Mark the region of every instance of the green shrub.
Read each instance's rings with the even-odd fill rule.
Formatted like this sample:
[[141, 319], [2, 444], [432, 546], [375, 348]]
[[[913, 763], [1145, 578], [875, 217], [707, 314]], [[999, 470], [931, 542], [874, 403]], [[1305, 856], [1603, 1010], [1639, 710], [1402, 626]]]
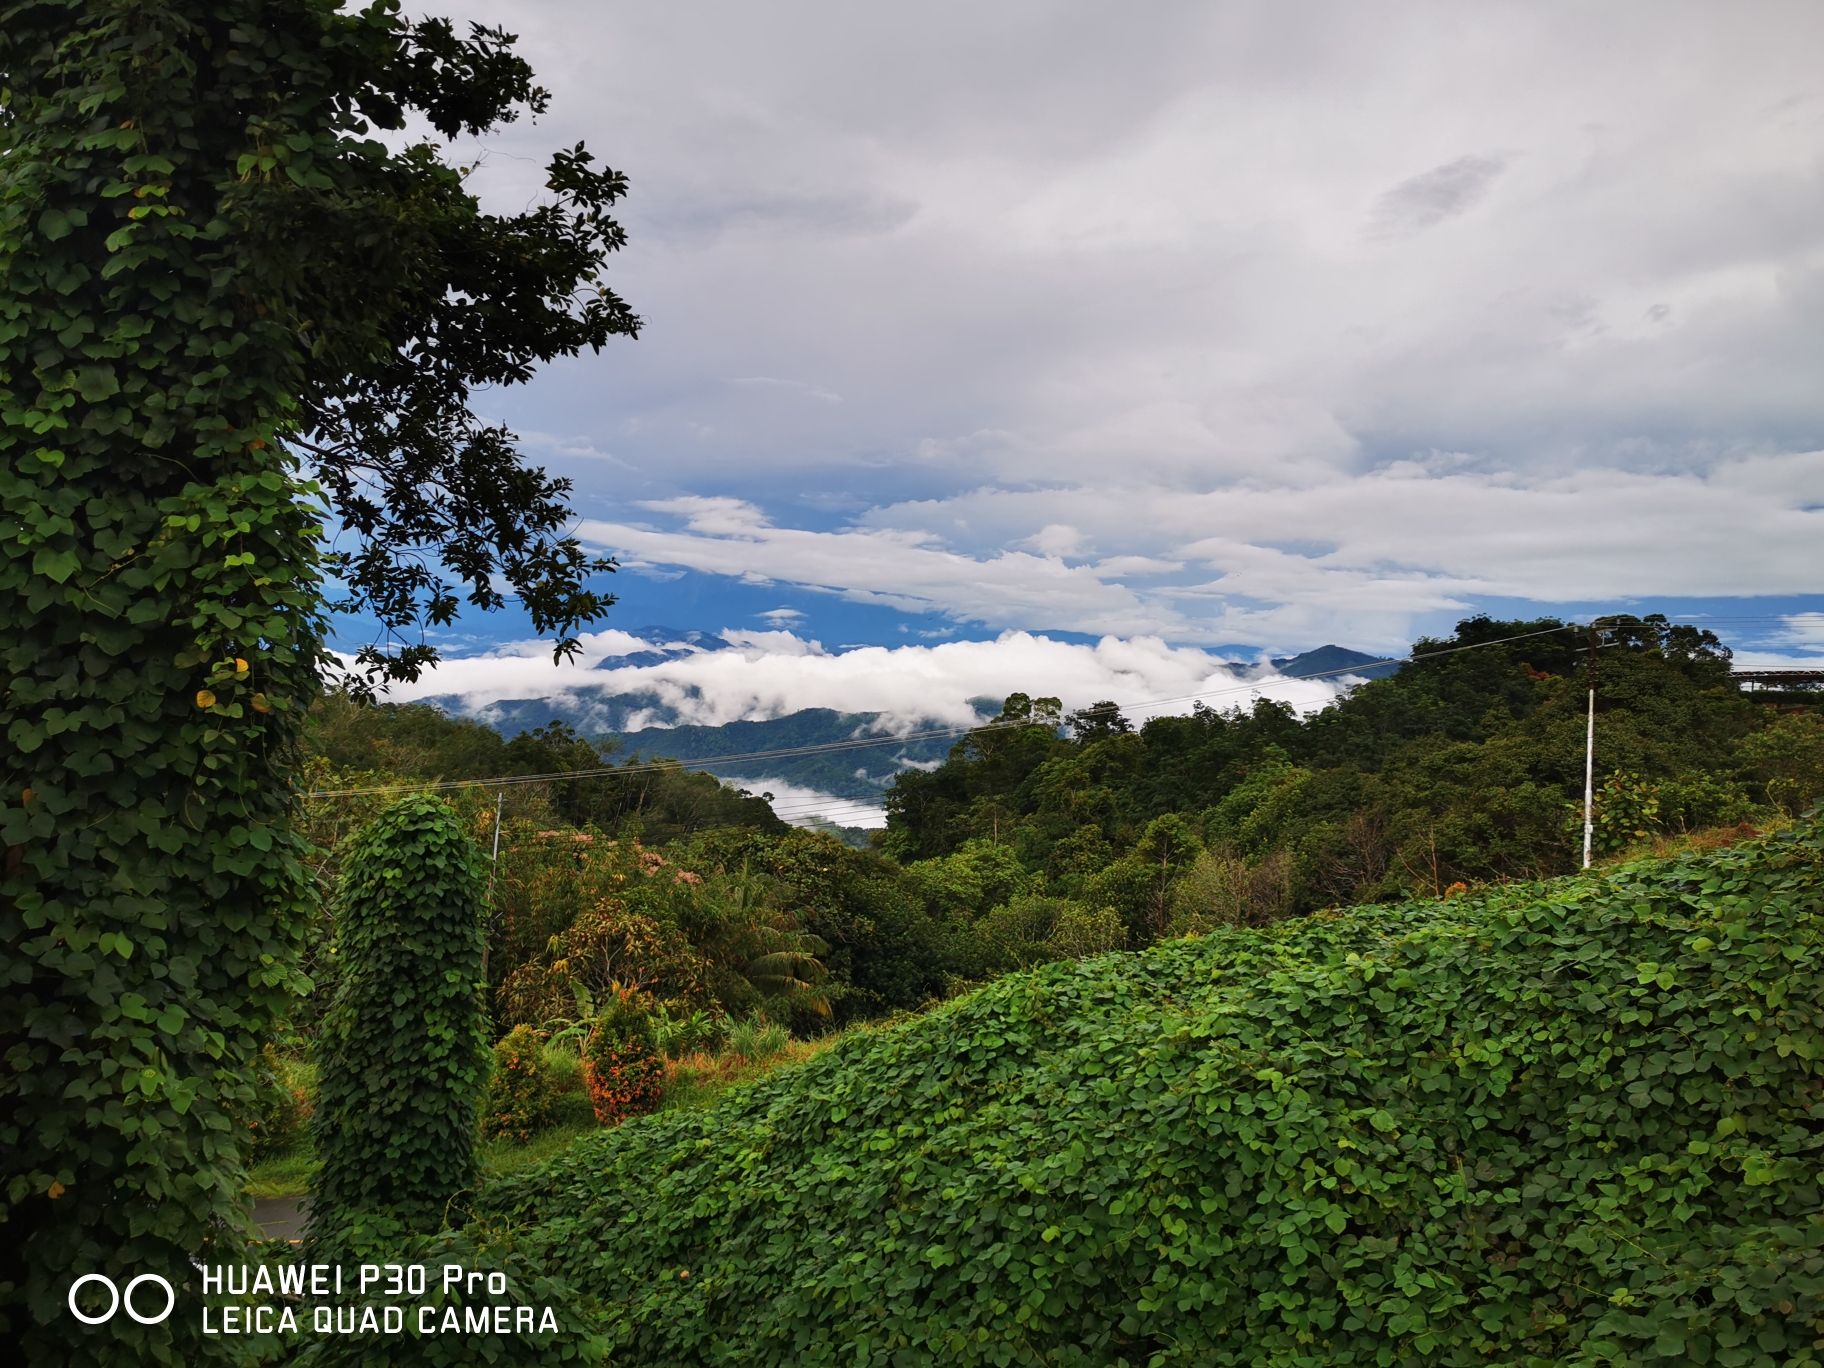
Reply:
[[1255, 864], [1223, 851], [1207, 850], [1200, 852], [1172, 892], [1172, 916], [1167, 929], [1169, 935], [1203, 934], [1216, 929], [1265, 925], [1291, 914], [1294, 895], [1293, 861], [1282, 851], [1276, 851]]
[[529, 1026], [520, 1025], [494, 1046], [493, 1063], [482, 1121], [484, 1139], [510, 1138], [522, 1144], [550, 1123], [555, 1105], [555, 1091], [544, 1063], [544, 1050], [538, 1033]]
[[1659, 816], [1662, 827], [1687, 832], [1701, 828], [1733, 826], [1751, 820], [1755, 815], [1754, 804], [1742, 785], [1736, 781], [1696, 772], [1658, 784]]
[[519, 1221], [549, 1272], [596, 1296], [615, 1362], [1334, 1365], [1807, 1364], [1824, 1315], [1824, 1138], [1824, 834], [1816, 825], [1774, 840], [1548, 883], [1497, 885], [1451, 898], [1331, 913], [1016, 974], [905, 1025], [864, 1033], [696, 1112], [675, 1112], [593, 1137], [484, 1196], [489, 1219]]
[[1122, 949], [1127, 943], [1126, 925], [1120, 915], [1112, 908], [1092, 908], [1079, 903], [1067, 902], [1061, 908], [1051, 933], [1050, 946], [1060, 958], [1078, 959]]
[[1824, 795], [1824, 717], [1812, 711], [1777, 717], [1768, 727], [1745, 738], [1739, 745], [1738, 756], [1765, 788], [1768, 802], [1795, 816]]
[[726, 1040], [730, 1029], [729, 1019], [725, 1015], [698, 1010], [675, 1015], [662, 1003], [653, 1015], [651, 1025], [654, 1045], [661, 1053], [674, 1057], [715, 1049]]
[[481, 996], [483, 871], [480, 854], [447, 805], [431, 795], [415, 794], [393, 803], [352, 839], [336, 904], [340, 980], [319, 1037], [319, 1094], [314, 1133], [322, 1163], [312, 1207], [319, 1224], [358, 1210], [386, 1210], [415, 1228], [436, 1229], [449, 1199], [472, 1180], [477, 1109], [486, 1079], [487, 1049]]
[[781, 1053], [789, 1042], [789, 1034], [782, 1025], [768, 1021], [763, 1017], [755, 1015], [734, 1026], [729, 1032], [727, 1047], [730, 1052], [749, 1061], [763, 1061]]
[[[1637, 774], [1617, 770], [1608, 777], [1594, 795], [1593, 828], [1592, 842], [1596, 849], [1610, 851], [1624, 850], [1658, 830], [1660, 823], [1660, 803], [1658, 787]], [[1581, 810], [1574, 819], [1581, 829]]]
[[1094, 908], [1074, 900], [1027, 893], [989, 911], [957, 937], [957, 961], [960, 969], [974, 979], [984, 979], [1052, 960], [1083, 957], [1125, 947], [1128, 937], [1124, 920], [1112, 907]]
[[663, 1090], [664, 1062], [653, 1041], [651, 1000], [636, 992], [624, 989], [614, 992], [594, 1017], [582, 1053], [582, 1073], [599, 1123], [612, 1126], [629, 1117], [650, 1112], [658, 1105]]
[[252, 1121], [254, 1158], [261, 1159], [288, 1148], [304, 1137], [314, 1106], [314, 1072], [308, 1063], [280, 1055], [268, 1045], [261, 1056], [257, 1081], [258, 1114]]

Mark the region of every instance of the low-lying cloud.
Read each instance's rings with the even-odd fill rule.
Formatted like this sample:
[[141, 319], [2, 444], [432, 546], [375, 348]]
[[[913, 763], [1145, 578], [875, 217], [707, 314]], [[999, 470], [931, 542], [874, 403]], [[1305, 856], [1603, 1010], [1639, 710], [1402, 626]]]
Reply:
[[650, 695], [658, 706], [652, 719], [634, 718], [627, 729], [661, 720], [707, 725], [782, 717], [806, 708], [881, 713], [880, 728], [900, 733], [931, 725], [966, 726], [979, 722], [976, 699], [1000, 700], [1015, 692], [1059, 697], [1067, 710], [1113, 699], [1133, 718], [1190, 712], [1195, 699], [1217, 708], [1250, 705], [1255, 697], [1271, 697], [1307, 711], [1333, 699], [1340, 685], [1332, 681], [1284, 679], [1263, 663], [1225, 660], [1199, 649], [1171, 646], [1156, 637], [1105, 638], [1091, 646], [1016, 631], [992, 640], [831, 651], [788, 632], [723, 632], [728, 648], [693, 651], [655, 665], [615, 666], [615, 660], [652, 648], [652, 643], [622, 631], [584, 635], [580, 660], [554, 666], [547, 645], [534, 642], [499, 652], [444, 661], [414, 685], [394, 687], [396, 701], [454, 696], [468, 712], [508, 699], [559, 699], [582, 692]]

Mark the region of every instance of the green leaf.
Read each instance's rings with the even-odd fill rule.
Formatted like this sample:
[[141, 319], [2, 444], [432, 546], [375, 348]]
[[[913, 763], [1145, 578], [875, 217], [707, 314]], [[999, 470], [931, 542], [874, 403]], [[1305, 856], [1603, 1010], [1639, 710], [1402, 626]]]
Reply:
[[81, 568], [81, 556], [74, 550], [69, 549], [56, 551], [46, 549], [38, 551], [33, 557], [32, 572], [44, 576], [58, 583], [64, 583]]
[[77, 371], [77, 391], [86, 402], [97, 403], [120, 393], [120, 386], [113, 367], [105, 365], [85, 365]]

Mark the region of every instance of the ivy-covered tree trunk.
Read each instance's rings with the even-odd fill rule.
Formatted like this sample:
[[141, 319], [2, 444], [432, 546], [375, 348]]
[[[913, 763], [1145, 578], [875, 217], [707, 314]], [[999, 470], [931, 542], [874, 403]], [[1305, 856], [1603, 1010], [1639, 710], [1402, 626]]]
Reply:
[[[317, 530], [279, 441], [295, 420], [296, 346], [261, 322], [259, 300], [221, 267], [215, 192], [188, 171], [193, 70], [182, 43], [148, 6], [143, 23], [73, 38], [83, 62], [9, 134], [0, 187], [0, 695], [0, 821], [8, 854], [0, 899], [0, 1165], [0, 1263], [7, 1341], [23, 1362], [115, 1364], [185, 1356], [194, 1313], [145, 1326], [123, 1313], [92, 1329], [73, 1321], [63, 1305], [74, 1275], [160, 1273], [184, 1296], [209, 1235], [243, 1229], [240, 1189], [254, 1059], [292, 989], [309, 888], [289, 821], [292, 757], [319, 655]], [[137, 1304], [155, 1315], [164, 1297], [154, 1290]]]
[[445, 1218], [447, 1203], [472, 1181], [475, 1142], [489, 1055], [482, 997], [485, 881], [480, 853], [447, 804], [429, 795], [412, 795], [387, 807], [351, 841], [337, 897], [339, 984], [319, 1037], [319, 1093], [313, 1122], [321, 1165], [313, 1196], [313, 1227], [326, 1234], [355, 1212], [386, 1213], [418, 1231], [436, 1231]]
[[309, 890], [290, 825], [293, 756], [322, 655], [318, 512], [290, 452], [306, 452], [348, 546], [324, 562], [384, 629], [361, 653], [371, 675], [410, 676], [436, 654], [397, 633], [456, 613], [458, 580], [478, 607], [498, 607], [510, 589], [563, 653], [611, 601], [584, 583], [602, 565], [564, 534], [567, 485], [521, 463], [508, 432], [481, 424], [467, 408], [471, 386], [525, 380], [537, 362], [637, 330], [638, 320], [596, 277], [623, 234], [606, 212], [626, 183], [578, 147], [553, 158], [549, 201], [508, 219], [485, 214], [430, 143], [392, 151], [370, 135], [419, 109], [444, 137], [483, 130], [545, 100], [503, 32], [400, 19], [394, 0], [345, 15], [335, 0], [0, 0], [0, 842], [0, 1362], [202, 1361], [228, 1351], [188, 1313], [147, 1328], [124, 1313], [86, 1329], [64, 1307], [76, 1276], [161, 1274], [183, 1293], [196, 1255], [235, 1258], [254, 1059], [294, 990]]

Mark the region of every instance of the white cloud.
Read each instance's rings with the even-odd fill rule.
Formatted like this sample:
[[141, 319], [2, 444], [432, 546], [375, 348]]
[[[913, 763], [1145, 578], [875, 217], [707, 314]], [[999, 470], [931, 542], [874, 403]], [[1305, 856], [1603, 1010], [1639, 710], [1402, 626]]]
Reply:
[[[1458, 469], [1447, 459], [1401, 463], [1313, 486], [1247, 484], [1204, 495], [1152, 488], [979, 489], [947, 499], [886, 506], [867, 515], [865, 525], [826, 532], [777, 527], [754, 505], [728, 498], [680, 498], [647, 505], [685, 518], [681, 531], [589, 521], [580, 530], [590, 543], [656, 564], [789, 583], [1004, 628], [1157, 634], [1179, 641], [1261, 640], [1280, 648], [1336, 639], [1385, 649], [1410, 641], [1415, 618], [1489, 595], [1549, 602], [1622, 600], [1644, 595], [1755, 596], [1812, 588], [1824, 517], [1807, 492], [1824, 485], [1824, 452], [1718, 460], [1705, 471], [1663, 476], [1605, 468], [1529, 480]], [[1000, 549], [1036, 523], [1040, 555]], [[1061, 557], [1088, 544], [1124, 550], [1073, 565]]]
[[1824, 612], [1806, 612], [1787, 616], [1782, 623], [1782, 629], [1778, 634], [1778, 639], [1785, 644], [1808, 647], [1824, 647]]
[[1133, 590], [1101, 579], [1090, 566], [1071, 567], [1056, 557], [1006, 550], [984, 560], [938, 548], [931, 533], [909, 530], [853, 528], [831, 533], [774, 527], [756, 506], [725, 498], [689, 498], [646, 505], [656, 510], [684, 514], [687, 526], [679, 532], [590, 520], [581, 523], [577, 532], [591, 545], [629, 553], [640, 561], [738, 577], [759, 583], [784, 582], [826, 589], [858, 602], [880, 603], [919, 613], [934, 608], [996, 627], [1035, 623], [1089, 633], [1153, 629], [1183, 637], [1185, 623], [1170, 611], [1148, 611]]
[[390, 696], [399, 701], [456, 694], [471, 711], [505, 699], [565, 696], [581, 689], [650, 694], [675, 710], [680, 722], [710, 725], [783, 716], [807, 708], [883, 713], [882, 726], [899, 733], [930, 724], [968, 726], [979, 720], [972, 699], [1002, 699], [1013, 692], [1059, 696], [1067, 710], [1112, 698], [1134, 718], [1190, 712], [1193, 697], [1219, 708], [1251, 706], [1254, 697], [1271, 697], [1308, 711], [1335, 697], [1337, 682], [1283, 679], [1259, 663], [1229, 662], [1198, 649], [1170, 646], [1156, 638], [1105, 638], [1090, 647], [1021, 632], [1008, 633], [995, 640], [853, 649], [835, 655], [786, 632], [722, 632], [735, 649], [704, 651], [650, 666], [597, 668], [599, 664], [651, 644], [618, 632], [585, 635], [579, 661], [554, 666], [543, 643], [524, 643], [510, 650], [444, 661], [414, 685], [394, 687]]
[[[539, 453], [576, 478], [590, 536], [646, 574], [678, 566], [1012, 627], [1296, 644], [1403, 641], [1412, 617], [1487, 595], [1590, 602], [1634, 595], [1815, 594], [1819, 514], [1799, 497], [1824, 475], [1824, 182], [1824, 97], [1815, 74], [1824, 10], [1795, 0], [1624, 0], [1594, 7], [1508, 1], [1108, 6], [1073, 0], [879, 7], [793, 0], [771, 5], [548, 2], [513, 13], [553, 109], [503, 131], [474, 183], [504, 209], [538, 196], [547, 152], [580, 138], [631, 176], [630, 241], [610, 277], [649, 321], [642, 340], [554, 366], [530, 387], [491, 397], [503, 419], [547, 434]], [[837, 493], [854, 525], [806, 531], [792, 509]], [[496, 22], [498, 6], [466, 0], [455, 11]]]
[[880, 804], [839, 797], [776, 778], [760, 777], [735, 779], [728, 782], [756, 794], [771, 793], [773, 811], [790, 824], [802, 826], [814, 825], [819, 818], [839, 826], [857, 827], [871, 830], [885, 828], [886, 811]]

